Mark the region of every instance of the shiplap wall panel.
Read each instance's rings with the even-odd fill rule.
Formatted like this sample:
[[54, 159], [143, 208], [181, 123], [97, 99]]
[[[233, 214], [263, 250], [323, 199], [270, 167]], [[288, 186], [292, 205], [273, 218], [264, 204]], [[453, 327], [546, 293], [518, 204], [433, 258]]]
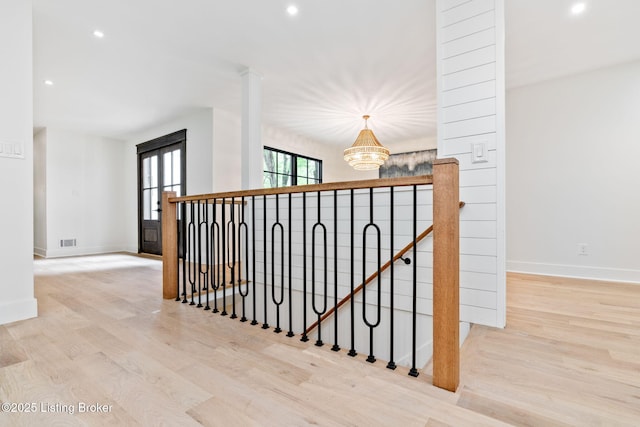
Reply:
[[[499, 212], [503, 207], [504, 196], [500, 180], [503, 173], [501, 160], [504, 155], [504, 133], [502, 129], [504, 121], [504, 55], [502, 49], [504, 25], [504, 0], [437, 0], [438, 122], [438, 157], [458, 157], [460, 169], [460, 199], [466, 203], [460, 214], [461, 320], [493, 326], [504, 326], [505, 301], [501, 274], [504, 258], [501, 248], [504, 244], [503, 219]], [[476, 143], [485, 143], [487, 150], [487, 162], [472, 163], [472, 146]]]
[[494, 220], [496, 216], [496, 203], [475, 203], [473, 204], [468, 204], [462, 209], [460, 213], [460, 217], [461, 221], [472, 220]]
[[460, 189], [460, 200], [468, 204], [477, 203], [494, 203], [497, 201], [496, 188], [495, 186], [479, 186], [475, 187], [464, 187]]
[[495, 64], [490, 63], [472, 68], [463, 71], [441, 76], [443, 87], [446, 90], [451, 90], [489, 81], [495, 81], [496, 73]]
[[470, 220], [465, 221], [461, 221], [460, 226], [460, 234], [461, 238], [497, 238], [497, 234], [496, 229], [497, 226], [495, 221], [488, 221]]
[[439, 10], [446, 11], [452, 9], [462, 4], [469, 2], [471, 0], [444, 0], [442, 3], [442, 8]]
[[455, 39], [447, 43], [447, 59], [471, 51], [495, 45], [495, 32], [492, 27], [473, 34]]
[[472, 143], [485, 142], [489, 150], [495, 150], [497, 146], [496, 143], [496, 137], [495, 133], [489, 133], [487, 134], [476, 135], [452, 139], [449, 139], [446, 146], [438, 150], [442, 152], [441, 156], [456, 156], [457, 154], [470, 153]]
[[450, 25], [441, 29], [442, 35], [441, 39], [444, 44], [486, 30], [495, 26], [495, 10], [490, 10], [463, 21], [456, 24]]
[[[442, 132], [444, 139], [452, 139], [472, 135], [479, 135], [488, 133], [492, 133], [496, 131], [496, 119], [494, 115], [484, 116], [461, 121], [448, 123], [446, 127]], [[484, 112], [478, 112], [478, 114], [482, 114]]]
[[489, 98], [485, 99], [472, 101], [443, 108], [443, 123], [449, 123], [466, 120], [480, 117], [479, 114], [486, 116], [488, 111], [491, 115], [495, 115], [496, 107], [495, 98]]
[[464, 255], [465, 254], [481, 254], [489, 256], [496, 256], [497, 252], [496, 239], [474, 238], [460, 238], [460, 253]]
[[495, 274], [497, 272], [496, 263], [496, 259], [495, 257], [480, 255], [475, 255], [461, 254], [460, 257], [461, 271], [474, 272]]
[[491, 80], [489, 81], [480, 83], [456, 89], [454, 89], [444, 92], [442, 97], [439, 104], [443, 107], [449, 107], [485, 99], [495, 98], [495, 80]]
[[446, 8], [446, 5], [441, 5], [441, 22], [443, 28], [472, 18], [495, 9], [495, 0], [472, 0], [451, 8]]
[[496, 168], [497, 164], [497, 153], [495, 149], [488, 148], [488, 161], [485, 162], [475, 163], [472, 162], [472, 153], [464, 151], [469, 151], [470, 143], [466, 150], [462, 150], [459, 157], [458, 157], [460, 169], [467, 171], [469, 170], [484, 169]]
[[460, 187], [486, 186], [495, 185], [496, 175], [495, 168], [489, 169], [481, 169], [465, 170], [461, 170], [460, 175]]
[[473, 319], [472, 323], [475, 323], [487, 325], [492, 325], [497, 323], [497, 316], [496, 309], [492, 309], [476, 307], [462, 304], [460, 308], [460, 315], [461, 319]]
[[461, 271], [460, 276], [461, 289], [472, 290], [478, 290], [494, 292], [495, 288], [495, 279], [494, 275], [489, 273], [475, 272]]
[[495, 296], [494, 292], [488, 291], [475, 290], [465, 289], [461, 289], [460, 294], [460, 300], [461, 304], [469, 306], [485, 308], [492, 309], [496, 309], [496, 303]]
[[443, 71], [445, 75], [461, 71], [470, 69], [495, 62], [495, 46], [491, 45], [477, 50], [473, 50], [443, 59]]

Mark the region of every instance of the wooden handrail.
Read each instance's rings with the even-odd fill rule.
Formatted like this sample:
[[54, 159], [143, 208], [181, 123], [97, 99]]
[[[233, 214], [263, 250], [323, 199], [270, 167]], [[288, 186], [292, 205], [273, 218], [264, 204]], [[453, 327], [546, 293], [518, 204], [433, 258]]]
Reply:
[[420, 176], [349, 181], [330, 183], [305, 185], [264, 189], [258, 189], [226, 192], [178, 197], [170, 197], [168, 202], [173, 203], [203, 200], [224, 199], [257, 196], [284, 194], [307, 193], [311, 192], [332, 191], [389, 187], [397, 187], [417, 185], [429, 185], [433, 183], [433, 175], [424, 175]]
[[[177, 289], [178, 283], [177, 246], [177, 228], [173, 225], [177, 219], [176, 211], [170, 207], [180, 202], [201, 201], [222, 203], [221, 199], [229, 199], [256, 196], [264, 196], [280, 194], [286, 194], [363, 189], [420, 185], [431, 185], [434, 180], [433, 175], [351, 181], [275, 188], [236, 191], [177, 197], [175, 192], [163, 192], [163, 254], [164, 264], [163, 285], [163, 295], [165, 299], [176, 298], [178, 293]], [[230, 204], [231, 200], [224, 200], [225, 204]], [[239, 201], [232, 201], [236, 204], [243, 203]]]
[[[379, 273], [381, 273], [388, 269], [391, 265], [391, 261], [387, 261], [381, 268], [379, 271], [377, 270], [368, 277], [365, 282], [354, 289], [353, 293], [348, 294], [338, 302], [338, 304], [328, 310], [325, 314], [321, 316], [320, 321], [321, 322], [325, 320], [334, 313], [336, 309], [338, 309], [352, 298], [352, 296], [360, 292], [363, 288], [374, 280], [375, 280]], [[413, 248], [415, 242], [411, 241], [393, 257], [393, 262], [395, 262], [403, 257], [407, 252]], [[416, 238], [415, 244], [420, 242], [433, 231], [433, 225], [431, 225], [419, 235]], [[318, 326], [319, 322], [316, 321], [305, 330], [308, 335], [314, 328]], [[462, 208], [465, 204], [465, 202], [459, 202], [459, 207]]]

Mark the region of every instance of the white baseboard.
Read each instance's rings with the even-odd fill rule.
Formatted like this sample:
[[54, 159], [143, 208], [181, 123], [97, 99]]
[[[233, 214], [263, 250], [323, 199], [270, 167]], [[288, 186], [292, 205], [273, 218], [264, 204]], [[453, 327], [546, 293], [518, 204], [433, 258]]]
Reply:
[[[430, 340], [417, 348], [416, 363], [420, 368], [424, 368], [430, 361], [433, 355], [433, 340]], [[461, 321], [459, 331], [459, 345], [462, 346], [470, 331], [471, 324], [467, 322]], [[410, 367], [411, 365], [412, 355], [409, 353], [400, 358], [395, 362], [399, 366], [403, 366]]]
[[[422, 368], [428, 363], [431, 358], [433, 354], [433, 340], [428, 341], [416, 349], [416, 363], [417, 367]], [[401, 357], [396, 360], [396, 363], [398, 366], [411, 367], [412, 361], [412, 355], [413, 354], [409, 353]]]
[[511, 272], [574, 278], [616, 282], [635, 283], [640, 284], [640, 270], [622, 269], [615, 269], [611, 268], [568, 265], [552, 264], [518, 261], [507, 261], [507, 271]]
[[33, 251], [35, 256], [36, 255], [42, 257], [46, 257], [46, 253], [47, 251], [45, 249], [34, 247]]
[[57, 248], [44, 251], [44, 256], [36, 252], [37, 255], [40, 255], [46, 258], [55, 258], [75, 256], [80, 256], [104, 254], [118, 252], [127, 252], [124, 245], [113, 246], [91, 247], [79, 247]]
[[138, 254], [139, 252], [138, 248], [137, 246], [131, 247], [133, 246], [125, 246], [124, 249], [121, 250], [124, 252], [126, 252], [134, 254]]
[[29, 299], [16, 301], [5, 303], [0, 303], [0, 325], [1, 325], [27, 319], [37, 317], [37, 301], [34, 297]]

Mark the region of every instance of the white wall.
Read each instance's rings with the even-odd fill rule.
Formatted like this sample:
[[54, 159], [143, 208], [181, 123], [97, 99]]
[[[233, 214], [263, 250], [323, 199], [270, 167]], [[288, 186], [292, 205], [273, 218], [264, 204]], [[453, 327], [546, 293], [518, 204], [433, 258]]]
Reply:
[[[124, 154], [126, 167], [124, 182], [126, 222], [125, 226], [127, 238], [126, 250], [137, 253], [137, 184], [136, 145], [181, 129], [187, 129], [187, 194], [202, 194], [216, 192], [240, 190], [241, 186], [241, 121], [237, 115], [223, 110], [215, 109], [204, 109], [186, 116], [177, 118], [155, 128], [141, 132], [128, 138], [127, 147]], [[262, 131], [262, 140], [264, 145], [289, 151], [323, 160], [323, 178], [325, 182], [359, 179], [366, 178], [352, 170], [342, 158], [342, 148], [316, 142], [264, 124]]]
[[[323, 161], [323, 182], [333, 182], [377, 178], [378, 171], [366, 172], [356, 171], [343, 160], [343, 151], [346, 147], [319, 143], [315, 141], [269, 125], [263, 125], [261, 138], [264, 146], [275, 148], [318, 159]], [[241, 120], [237, 115], [221, 110], [215, 109], [214, 114], [213, 148], [214, 182], [214, 192], [239, 190], [241, 186], [240, 172], [241, 164], [241, 151], [240, 142]], [[420, 147], [424, 141], [411, 141], [403, 147]], [[415, 148], [409, 148], [408, 152]]]
[[168, 121], [159, 126], [143, 131], [131, 136], [127, 140], [123, 163], [123, 176], [124, 182], [122, 189], [124, 195], [125, 231], [127, 240], [126, 250], [134, 253], [138, 252], [137, 156], [136, 145], [187, 128], [187, 146], [186, 150], [187, 162], [187, 194], [203, 194], [213, 192], [214, 171], [216, 166], [216, 161], [212, 162], [213, 157], [213, 120], [214, 116], [212, 108], [204, 108], [187, 115]]
[[[506, 323], [505, 197], [504, 182], [505, 169], [504, 100], [504, 0], [437, 0], [438, 145], [438, 158], [455, 157], [460, 161], [460, 198], [467, 203], [460, 213], [460, 278], [461, 320], [501, 327]], [[472, 143], [485, 143], [488, 150], [487, 163], [471, 163]]]
[[242, 182], [241, 171], [242, 166], [241, 149], [241, 120], [238, 116], [220, 109], [214, 109], [213, 114], [213, 147], [212, 154], [213, 192], [236, 191], [241, 189]]
[[[640, 199], [638, 187], [640, 178], [640, 61], [510, 90], [507, 95], [507, 136], [509, 142], [507, 156], [507, 187], [508, 231], [507, 250], [509, 270], [545, 274], [622, 281], [640, 282]], [[578, 255], [579, 243], [587, 244], [587, 255]]]
[[[333, 146], [331, 152], [327, 157], [329, 164], [332, 166], [331, 171], [330, 180], [325, 179], [324, 182], [333, 182], [372, 179], [377, 179], [379, 176], [379, 170], [361, 171], [356, 171], [344, 160], [343, 151], [349, 146]], [[396, 154], [417, 151], [433, 149], [437, 148], [437, 138], [434, 136], [430, 137], [426, 137], [401, 141], [381, 141], [382, 145], [389, 149], [391, 154]], [[354, 134], [354, 140], [358, 136]]]
[[387, 146], [392, 154], [404, 153], [409, 152], [425, 150], [436, 149], [437, 147], [437, 136], [428, 136], [426, 137], [402, 141], [394, 142], [388, 144], [382, 144]]
[[0, 4], [0, 51], [3, 57], [0, 72], [0, 143], [22, 146], [24, 158], [18, 159], [0, 157], [0, 180], [3, 189], [0, 215], [0, 325], [11, 322], [37, 316], [37, 302], [34, 296], [33, 265], [33, 135], [32, 30], [32, 2], [28, 0], [3, 0]]
[[[46, 243], [43, 256], [53, 257], [112, 252], [123, 250], [126, 240], [124, 232], [124, 198], [121, 190], [124, 186], [123, 169], [124, 142], [111, 139], [56, 129], [48, 128], [44, 136], [45, 143], [41, 144], [43, 137], [39, 133], [37, 148], [39, 157], [46, 157], [46, 200], [45, 204], [46, 220], [45, 230]], [[60, 243], [61, 239], [76, 239], [77, 247], [61, 247]], [[36, 208], [37, 212], [43, 211], [38, 201]], [[43, 233], [37, 226], [37, 236]]]
[[[335, 145], [319, 143], [311, 139], [297, 135], [266, 125], [263, 126], [262, 138], [264, 145], [271, 147], [318, 159], [323, 161], [323, 182], [330, 182], [345, 181], [359, 179], [366, 179], [368, 176], [353, 170], [343, 159], [343, 151], [345, 147]], [[374, 175], [377, 179], [377, 170]]]
[[46, 147], [47, 129], [45, 128], [38, 131], [34, 136], [34, 159], [33, 163], [34, 171], [34, 253], [40, 256], [46, 256], [47, 241], [46, 228], [47, 213], [46, 210]]

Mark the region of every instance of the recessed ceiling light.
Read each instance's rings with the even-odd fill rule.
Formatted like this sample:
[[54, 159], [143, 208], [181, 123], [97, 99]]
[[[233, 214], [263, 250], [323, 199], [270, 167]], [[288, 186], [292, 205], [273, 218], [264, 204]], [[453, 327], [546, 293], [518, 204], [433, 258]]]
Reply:
[[97, 38], [102, 38], [104, 37], [104, 33], [103, 32], [99, 30], [95, 30], [93, 33], [93, 35]]
[[287, 8], [287, 12], [290, 16], [294, 16], [298, 14], [298, 9], [295, 5], [291, 5]]
[[575, 3], [571, 8], [571, 13], [574, 15], [578, 15], [583, 13], [586, 9], [586, 4], [581, 2], [579, 3]]
[[42, 82], [46, 85], [51, 86], [54, 84], [52, 80], [47, 80], [49, 79], [45, 80]]

